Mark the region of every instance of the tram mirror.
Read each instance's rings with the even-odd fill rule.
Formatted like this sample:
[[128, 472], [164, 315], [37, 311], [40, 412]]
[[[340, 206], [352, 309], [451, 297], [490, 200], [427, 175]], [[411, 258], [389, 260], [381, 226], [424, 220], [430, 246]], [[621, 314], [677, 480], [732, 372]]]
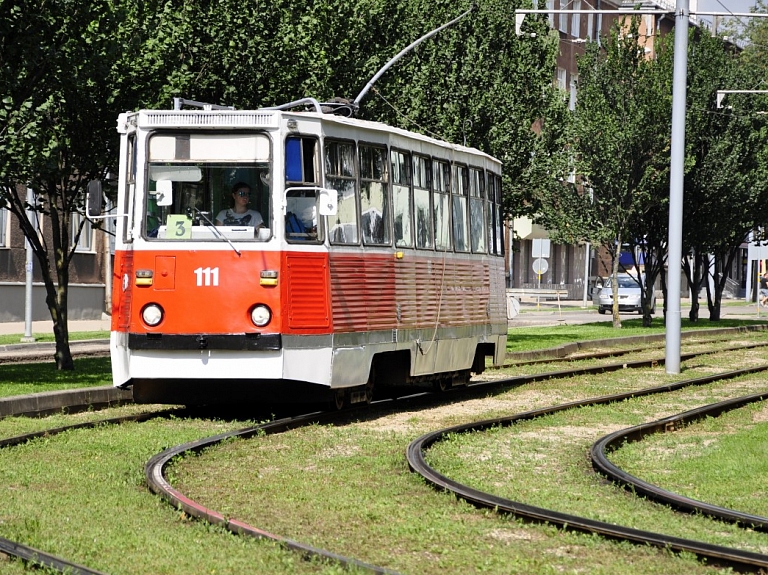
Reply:
[[91, 180], [87, 186], [87, 199], [86, 203], [87, 207], [87, 213], [89, 217], [95, 217], [101, 215], [102, 197], [102, 185], [100, 180]]
[[318, 210], [320, 215], [327, 216], [333, 216], [337, 214], [338, 192], [334, 189], [322, 188], [318, 188]]
[[170, 206], [173, 202], [173, 182], [170, 180], [164, 179], [156, 181], [156, 204], [159, 206]]
[[157, 181], [162, 180], [166, 180], [178, 182], [199, 182], [202, 178], [202, 172], [200, 168], [196, 166], [150, 166], [150, 179]]

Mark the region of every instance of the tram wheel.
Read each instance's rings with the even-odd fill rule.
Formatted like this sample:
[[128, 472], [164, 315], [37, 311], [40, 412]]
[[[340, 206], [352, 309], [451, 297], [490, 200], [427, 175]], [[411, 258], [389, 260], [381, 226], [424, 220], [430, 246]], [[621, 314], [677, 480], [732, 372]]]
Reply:
[[332, 405], [336, 410], [342, 410], [346, 407], [347, 399], [347, 395], [345, 389], [339, 389], [334, 393]]
[[450, 382], [446, 377], [440, 377], [433, 382], [433, 387], [435, 391], [442, 392], [447, 391], [451, 387]]

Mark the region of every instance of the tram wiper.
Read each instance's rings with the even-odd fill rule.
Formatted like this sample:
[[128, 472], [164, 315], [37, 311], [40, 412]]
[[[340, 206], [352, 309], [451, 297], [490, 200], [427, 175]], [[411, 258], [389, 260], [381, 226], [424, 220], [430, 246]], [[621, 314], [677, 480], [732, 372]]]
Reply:
[[213, 222], [208, 217], [208, 212], [201, 211], [193, 207], [189, 207], [187, 210], [187, 216], [193, 220], [193, 223], [196, 220], [202, 219], [204, 223], [214, 234], [218, 238], [226, 241], [239, 257], [241, 253], [231, 241], [219, 231]]

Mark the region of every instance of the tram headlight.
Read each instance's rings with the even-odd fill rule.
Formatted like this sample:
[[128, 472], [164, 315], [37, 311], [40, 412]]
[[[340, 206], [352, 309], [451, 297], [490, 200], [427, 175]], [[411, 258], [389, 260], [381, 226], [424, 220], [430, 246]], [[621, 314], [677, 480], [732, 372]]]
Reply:
[[148, 325], [153, 327], [157, 325], [162, 321], [163, 317], [163, 309], [157, 304], [148, 304], [143, 308], [141, 313], [143, 321]]
[[271, 318], [271, 311], [266, 305], [260, 304], [255, 306], [251, 311], [251, 319], [254, 324], [258, 327], [264, 327], [270, 322]]

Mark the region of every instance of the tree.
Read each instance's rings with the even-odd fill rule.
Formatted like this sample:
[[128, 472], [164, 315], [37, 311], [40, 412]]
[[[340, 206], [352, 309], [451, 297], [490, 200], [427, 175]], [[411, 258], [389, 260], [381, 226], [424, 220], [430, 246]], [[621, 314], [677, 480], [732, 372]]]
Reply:
[[[113, 35], [117, 25], [123, 18], [122, 12], [107, 2], [82, 3], [71, 1], [40, 4], [26, 1], [0, 4], [0, 170], [0, 206], [5, 207], [16, 217], [38, 260], [46, 292], [46, 302], [53, 321], [56, 344], [55, 360], [59, 369], [72, 369], [73, 363], [68, 343], [67, 300], [70, 262], [75, 248], [70, 241], [72, 214], [82, 210], [83, 193], [88, 180], [102, 175], [114, 148], [110, 130], [114, 124], [114, 112], [104, 104], [110, 100], [110, 76], [114, 59], [121, 51]], [[27, 207], [44, 217], [47, 233], [26, 216]], [[25, 187], [33, 189], [34, 201], [30, 206], [26, 201]], [[84, 221], [76, 231], [76, 246]]]
[[[658, 168], [658, 153], [668, 145], [665, 141], [667, 134], [659, 131], [659, 118], [669, 117], [669, 96], [660, 89], [664, 86], [653, 79], [654, 62], [646, 60], [643, 46], [638, 41], [639, 18], [632, 18], [628, 26], [617, 22], [612, 29], [610, 39], [602, 44], [588, 43], [585, 54], [579, 61], [579, 79], [580, 89], [573, 120], [573, 147], [569, 152], [574, 161], [575, 173], [579, 174], [581, 186], [548, 187], [541, 202], [542, 212], [540, 219], [551, 229], [561, 230], [576, 227], [583, 240], [606, 247], [612, 255], [614, 278], [618, 272], [621, 248], [625, 242], [642, 243], [643, 237], [639, 235], [637, 221], [641, 216], [653, 214], [656, 208], [651, 190], [658, 185], [653, 168]], [[618, 305], [618, 285], [613, 281], [613, 326], [621, 327]], [[650, 325], [650, 300], [643, 289], [644, 325]], [[578, 210], [562, 210], [564, 205]], [[643, 287], [643, 276], [637, 276]]]
[[[117, 159], [115, 119], [120, 111], [169, 106], [175, 96], [248, 108], [275, 105], [310, 95], [325, 101], [336, 96], [354, 97], [384, 62], [416, 38], [455, 17], [469, 6], [456, 0], [436, 5], [425, 0], [365, 0], [356, 4], [334, 0], [312, 3], [284, 0], [267, 3], [154, 0], [138, 3], [119, 0], [45, 2], [41, 4], [0, 2], [0, 204], [9, 208], [32, 245], [43, 275], [57, 345], [56, 360], [60, 369], [73, 368], [68, 342], [67, 309], [68, 266], [75, 249], [70, 241], [71, 213], [81, 212], [86, 182], [104, 175]], [[484, 3], [458, 25], [443, 32], [397, 64], [397, 71], [385, 75], [363, 108], [363, 116], [478, 147], [503, 159], [508, 213], [523, 213], [531, 204], [527, 199], [529, 185], [539, 174], [532, 166], [531, 149], [547, 153], [543, 140], [530, 128], [553, 106], [552, 78], [557, 33], [550, 30], [544, 18], [528, 18], [525, 28], [535, 35], [518, 39], [511, 33], [513, 5], [497, 0]], [[45, 216], [45, 236], [25, 214], [27, 206]], [[28, 206], [20, 190], [28, 186], [36, 192], [33, 206]]]
[[702, 282], [706, 287], [710, 320], [719, 321], [722, 295], [728, 279], [724, 271], [729, 269], [748, 233], [768, 217], [765, 165], [760, 163], [765, 141], [760, 134], [766, 129], [762, 117], [754, 114], [757, 97], [730, 99], [733, 107], [716, 109], [716, 91], [725, 87], [755, 84], [756, 78], [748, 63], [750, 56], [742, 57], [738, 50], [729, 49], [722, 39], [704, 34], [689, 46], [689, 81], [686, 138], [686, 173], [684, 185], [684, 245], [691, 259], [684, 266], [691, 292], [691, 321], [698, 320], [698, 296]]

